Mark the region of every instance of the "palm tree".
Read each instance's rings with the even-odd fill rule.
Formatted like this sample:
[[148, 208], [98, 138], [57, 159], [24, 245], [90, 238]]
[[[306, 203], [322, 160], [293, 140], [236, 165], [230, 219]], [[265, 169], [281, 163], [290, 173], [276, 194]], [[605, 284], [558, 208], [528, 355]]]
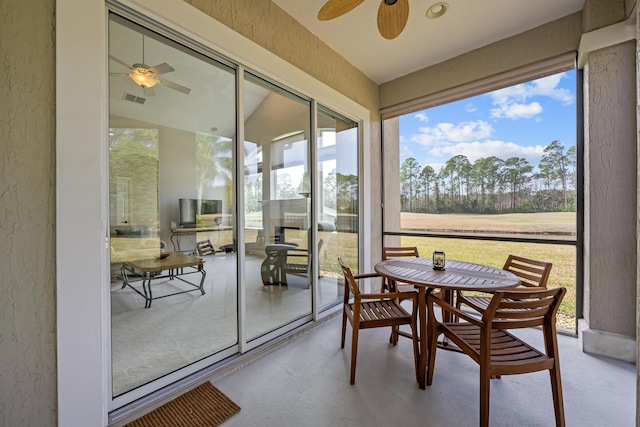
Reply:
[[225, 192], [226, 200], [226, 205], [230, 207], [233, 196], [233, 171], [234, 161], [233, 154], [234, 142], [232, 139], [214, 136], [202, 133], [196, 133], [196, 182], [199, 199], [205, 193], [205, 189], [212, 189], [216, 187], [223, 187]]

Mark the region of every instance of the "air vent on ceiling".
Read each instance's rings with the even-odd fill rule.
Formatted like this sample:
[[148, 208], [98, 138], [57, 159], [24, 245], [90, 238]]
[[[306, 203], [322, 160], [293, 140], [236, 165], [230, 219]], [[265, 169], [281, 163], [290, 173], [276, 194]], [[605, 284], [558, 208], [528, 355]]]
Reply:
[[125, 92], [123, 98], [123, 100], [143, 105], [146, 101], [146, 98], [139, 97]]

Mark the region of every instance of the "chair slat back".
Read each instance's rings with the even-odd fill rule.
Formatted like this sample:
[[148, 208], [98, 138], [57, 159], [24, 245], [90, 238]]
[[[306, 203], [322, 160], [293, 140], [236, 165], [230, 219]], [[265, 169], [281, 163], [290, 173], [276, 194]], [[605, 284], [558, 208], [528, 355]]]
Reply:
[[204, 256], [214, 254], [215, 250], [210, 240], [207, 240], [203, 241], [197, 242], [197, 251], [200, 256]]
[[503, 269], [511, 272], [519, 277], [523, 286], [534, 287], [547, 287], [547, 283], [552, 267], [552, 263], [534, 260], [514, 255], [509, 255], [507, 260], [504, 265]]
[[509, 329], [540, 326], [546, 324], [554, 323], [556, 313], [559, 307], [560, 303], [566, 292], [566, 288], [556, 288], [542, 291], [532, 292], [514, 291], [516, 292], [498, 291], [495, 292], [489, 305], [483, 316], [483, 321], [492, 323], [492, 328]]
[[[417, 247], [383, 247], [382, 252], [382, 261], [395, 258], [412, 257], [419, 257], [419, 255]], [[386, 278], [382, 278], [381, 291], [388, 290], [390, 291], [398, 289], [398, 285], [396, 282]]]
[[419, 255], [417, 247], [383, 247], [382, 252], [382, 259], [385, 260], [393, 258], [408, 257], [419, 257]]
[[337, 258], [342, 269], [345, 281], [345, 304], [349, 299], [349, 291], [355, 296], [361, 294], [357, 283], [349, 267], [344, 264], [341, 258]]

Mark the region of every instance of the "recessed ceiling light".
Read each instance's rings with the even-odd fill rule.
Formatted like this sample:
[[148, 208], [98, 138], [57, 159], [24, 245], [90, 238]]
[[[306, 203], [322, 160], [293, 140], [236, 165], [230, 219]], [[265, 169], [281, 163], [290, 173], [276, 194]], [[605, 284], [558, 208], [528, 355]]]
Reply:
[[426, 14], [427, 18], [431, 19], [435, 19], [440, 17], [446, 13], [449, 7], [448, 3], [444, 2], [440, 2], [434, 4], [428, 8]]

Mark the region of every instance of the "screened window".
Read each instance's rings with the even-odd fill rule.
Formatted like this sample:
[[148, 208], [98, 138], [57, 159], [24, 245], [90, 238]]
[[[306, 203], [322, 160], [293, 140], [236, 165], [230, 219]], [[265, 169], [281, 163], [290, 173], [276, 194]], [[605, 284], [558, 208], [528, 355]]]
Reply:
[[448, 259], [458, 259], [501, 267], [510, 253], [554, 263], [549, 286], [567, 286], [568, 293], [561, 309], [562, 325], [568, 329], [575, 329], [577, 216], [580, 198], [578, 144], [576, 132], [576, 71], [572, 69], [503, 88], [387, 119], [385, 137], [396, 134], [387, 130], [397, 128], [397, 145], [385, 140], [385, 157], [397, 158], [397, 175], [385, 170], [385, 245], [418, 246], [421, 254], [428, 256], [435, 250], [445, 250]]

